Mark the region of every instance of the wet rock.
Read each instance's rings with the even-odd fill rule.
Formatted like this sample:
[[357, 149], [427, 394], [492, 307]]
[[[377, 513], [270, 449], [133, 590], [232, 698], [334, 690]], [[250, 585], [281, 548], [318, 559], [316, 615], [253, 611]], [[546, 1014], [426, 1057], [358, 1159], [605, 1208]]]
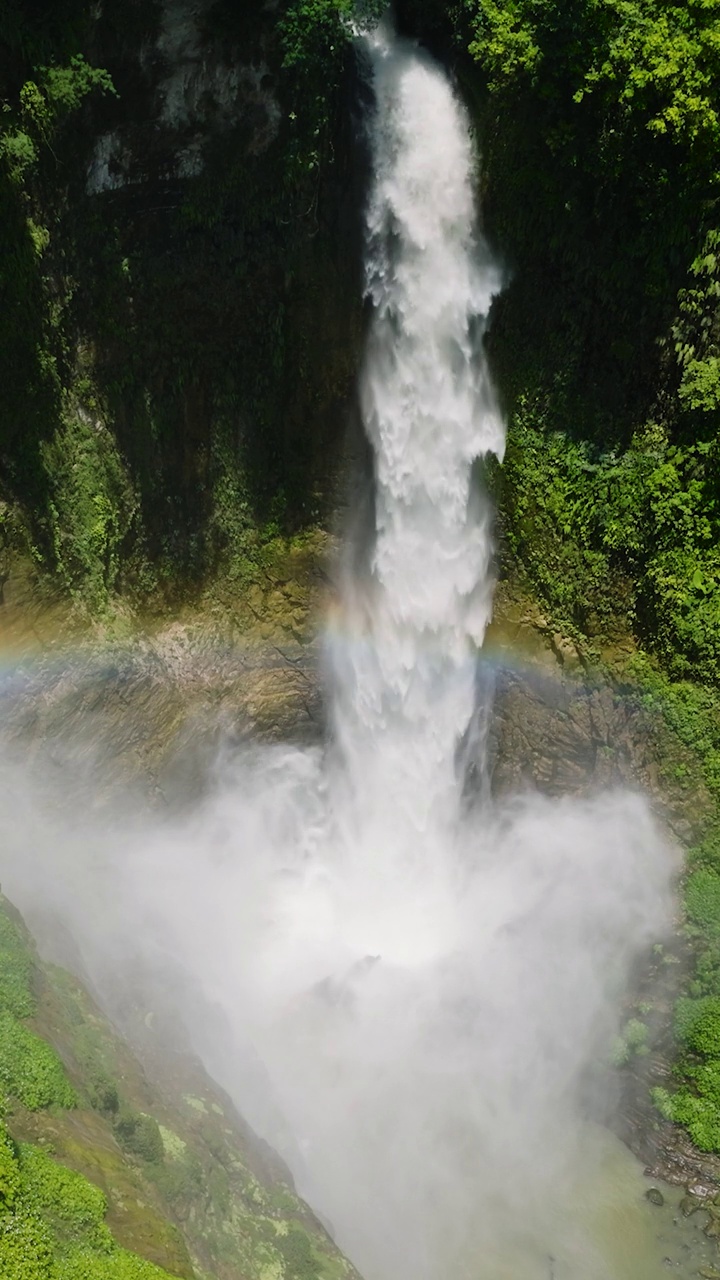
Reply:
[[693, 1196], [688, 1194], [681, 1199], [680, 1204], [680, 1209], [684, 1217], [689, 1217], [702, 1207], [701, 1202]]
[[664, 1206], [665, 1201], [662, 1193], [657, 1187], [650, 1187], [645, 1193], [645, 1198], [651, 1203], [660, 1207]]

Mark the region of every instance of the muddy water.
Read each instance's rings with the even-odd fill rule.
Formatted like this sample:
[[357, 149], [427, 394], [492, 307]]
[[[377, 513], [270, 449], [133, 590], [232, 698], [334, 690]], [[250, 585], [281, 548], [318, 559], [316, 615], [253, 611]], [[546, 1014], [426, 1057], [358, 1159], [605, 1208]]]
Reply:
[[[686, 1190], [646, 1179], [638, 1161], [621, 1142], [605, 1129], [588, 1123], [571, 1181], [548, 1210], [546, 1195], [544, 1214], [526, 1216], [523, 1202], [514, 1207], [514, 1222], [503, 1222], [501, 1216], [479, 1244], [478, 1255], [464, 1273], [463, 1280], [659, 1280], [666, 1275], [688, 1280], [692, 1277], [720, 1275], [720, 1248], [704, 1231], [711, 1217], [708, 1211], [699, 1209], [687, 1219], [678, 1208]], [[648, 1201], [646, 1193], [651, 1186], [661, 1191], [665, 1203], [660, 1207]], [[538, 1182], [542, 1185], [543, 1173], [538, 1170]]]

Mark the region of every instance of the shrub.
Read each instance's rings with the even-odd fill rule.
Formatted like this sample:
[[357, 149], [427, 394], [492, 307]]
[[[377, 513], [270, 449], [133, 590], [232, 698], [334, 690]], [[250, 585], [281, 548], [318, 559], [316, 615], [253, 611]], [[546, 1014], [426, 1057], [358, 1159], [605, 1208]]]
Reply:
[[120, 1112], [115, 1124], [115, 1132], [119, 1143], [128, 1152], [149, 1163], [162, 1163], [164, 1156], [164, 1147], [159, 1126], [151, 1116], [125, 1110]]
[[720, 1151], [720, 1061], [714, 1060], [688, 1071], [696, 1092], [685, 1085], [673, 1095], [663, 1089], [653, 1089], [653, 1100], [658, 1109], [665, 1118], [683, 1126], [687, 1129], [694, 1143], [703, 1151]]
[[700, 867], [691, 874], [687, 882], [685, 894], [686, 913], [690, 924], [712, 938], [720, 938], [720, 876], [710, 867]]
[[33, 967], [33, 959], [29, 944], [20, 925], [4, 908], [0, 899], [0, 1009], [10, 1013], [17, 1018], [31, 1017], [35, 1009], [35, 1002], [31, 986]]
[[675, 1033], [680, 1042], [693, 1052], [708, 1057], [720, 1059], [720, 997], [711, 996], [700, 999], [683, 998], [677, 1002], [675, 1013]]
[[68, 1079], [61, 1061], [50, 1045], [26, 1028], [8, 1013], [0, 1013], [0, 1086], [11, 1096], [16, 1098], [31, 1111], [55, 1105], [66, 1108], [76, 1107], [76, 1095]]

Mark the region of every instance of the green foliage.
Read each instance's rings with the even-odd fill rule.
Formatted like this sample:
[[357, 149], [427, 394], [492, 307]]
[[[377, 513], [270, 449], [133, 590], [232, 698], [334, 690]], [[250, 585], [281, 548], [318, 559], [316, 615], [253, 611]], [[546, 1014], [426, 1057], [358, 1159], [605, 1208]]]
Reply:
[[636, 626], [675, 677], [694, 676], [714, 684], [720, 677], [720, 493], [717, 487], [720, 447], [716, 439], [674, 445], [654, 422], [634, 434], [626, 449], [604, 451], [565, 432], [551, 432], [545, 410], [519, 399], [511, 425], [505, 469], [504, 505], [508, 546], [526, 568], [541, 593], [558, 615], [591, 634], [612, 634], [613, 620]]
[[116, 1248], [109, 1256], [100, 1258], [97, 1254], [86, 1250], [77, 1250], [71, 1256], [64, 1260], [58, 1276], [58, 1280], [168, 1280], [168, 1273], [157, 1266], [124, 1249]]
[[5, 162], [11, 180], [16, 184], [21, 183], [27, 172], [38, 162], [38, 150], [31, 136], [23, 130], [18, 128], [11, 128], [0, 133], [0, 158]]
[[84, 1178], [61, 1165], [39, 1148], [24, 1144], [20, 1149], [19, 1159], [23, 1199], [28, 1208], [43, 1221], [52, 1233], [57, 1243], [65, 1248], [73, 1244], [80, 1244], [102, 1253], [108, 1253], [112, 1247], [112, 1237], [104, 1221], [107, 1205], [104, 1194]]
[[36, 79], [27, 80], [20, 90], [16, 107], [7, 101], [2, 106], [5, 127], [0, 130], [0, 159], [5, 161], [10, 177], [15, 184], [21, 184], [37, 164], [43, 147], [51, 143], [54, 134], [66, 116], [77, 110], [88, 95], [95, 89], [115, 93], [111, 78], [105, 70], [90, 66], [81, 54], [74, 54], [66, 66], [53, 65], [38, 67]]
[[[650, 711], [660, 714], [681, 744], [689, 750], [698, 776], [698, 784], [706, 786], [714, 803], [720, 806], [720, 697], [716, 689], [687, 681], [673, 682], [656, 669], [643, 656], [638, 656], [631, 665], [631, 673], [640, 688], [643, 705]], [[694, 855], [694, 861], [712, 865], [717, 855], [717, 836], [708, 829]]]
[[[3, 460], [4, 495], [19, 498], [29, 507], [30, 538], [37, 558], [52, 560], [53, 547], [48, 528], [48, 481], [39, 444], [60, 423], [61, 387], [69, 382], [67, 337], [63, 330], [68, 299], [58, 262], [42, 262], [52, 240], [46, 217], [55, 223], [62, 194], [57, 188], [48, 206], [43, 204], [49, 178], [57, 180], [59, 146], [65, 123], [93, 91], [115, 92], [107, 71], [91, 66], [80, 52], [73, 52], [63, 61], [66, 40], [72, 37], [77, 10], [72, 4], [61, 3], [36, 26], [45, 28], [37, 32], [21, 6], [5, 5], [7, 12], [0, 31], [0, 44], [6, 42], [14, 49], [13, 71], [25, 66], [26, 78], [12, 93], [6, 85], [4, 67], [0, 75], [0, 289], [4, 298], [0, 316], [0, 380], [4, 389], [0, 410], [0, 454]], [[97, 582], [90, 583], [89, 596], [97, 597]], [[105, 572], [94, 562], [91, 577]], [[56, 42], [47, 39], [54, 31]]]
[[117, 1246], [104, 1220], [107, 1207], [104, 1195], [86, 1179], [56, 1162], [43, 1150], [27, 1145], [16, 1148], [0, 1120], [0, 1274], [4, 1280], [169, 1280], [168, 1273]]
[[164, 1146], [158, 1124], [151, 1116], [133, 1112], [127, 1109], [121, 1109], [115, 1121], [115, 1134], [120, 1145], [129, 1153], [137, 1156], [149, 1163], [161, 1163], [164, 1157]]
[[621, 1034], [617, 1039], [613, 1047], [612, 1058], [613, 1065], [618, 1067], [627, 1064], [632, 1058], [644, 1056], [648, 1053], [648, 1042], [649, 1030], [647, 1024], [639, 1019], [633, 1018], [626, 1023]]
[[611, 631], [620, 603], [630, 608], [629, 586], [619, 565], [615, 568], [608, 543], [619, 536], [621, 521], [631, 540], [637, 512], [624, 496], [619, 497], [614, 511], [607, 501], [612, 483], [618, 481], [621, 468], [610, 465], [606, 474], [592, 446], [572, 441], [560, 432], [544, 433], [530, 405], [521, 400], [511, 428], [504, 467], [503, 499], [506, 543], [514, 556], [525, 564], [539, 592], [562, 620], [591, 634]]
[[320, 1260], [316, 1257], [308, 1233], [294, 1226], [286, 1235], [278, 1237], [277, 1244], [286, 1265], [286, 1274], [289, 1280], [321, 1280], [322, 1273]]
[[692, 1052], [707, 1057], [720, 1057], [720, 997], [714, 996], [701, 999], [682, 998], [676, 1003], [675, 1018], [675, 1032], [679, 1041]]
[[[671, 331], [677, 360], [682, 372], [678, 393], [680, 404], [685, 411], [695, 415], [694, 420], [698, 432], [705, 434], [709, 421], [706, 415], [718, 410], [720, 402], [720, 232], [712, 230], [707, 233], [702, 251], [690, 266], [690, 285], [679, 292], [678, 299], [678, 314]], [[716, 456], [710, 445], [713, 439], [712, 432], [705, 450], [717, 472]]]
[[116, 92], [111, 78], [106, 69], [90, 66], [81, 53], [71, 56], [68, 66], [53, 65], [42, 68], [40, 74], [41, 89], [37, 91], [36, 98], [45, 98], [40, 109], [43, 120], [55, 122], [60, 118], [77, 110], [88, 95], [96, 89], [112, 94]]
[[116, 1117], [120, 1109], [120, 1101], [117, 1084], [112, 1080], [101, 1070], [95, 1070], [90, 1072], [88, 1087], [90, 1101], [93, 1108], [106, 1115], [112, 1117]]
[[368, 25], [380, 19], [386, 7], [382, 0], [295, 0], [290, 0], [280, 21], [279, 28], [284, 54], [284, 67], [290, 68], [299, 66], [325, 77], [336, 60], [335, 54], [341, 54], [354, 33], [353, 24]]
[[277, 25], [283, 54], [283, 67], [288, 76], [288, 97], [292, 103], [288, 116], [292, 131], [288, 160], [289, 172], [296, 181], [301, 172], [312, 173], [320, 168], [330, 141], [330, 126], [335, 99], [350, 41], [353, 37], [353, 22], [370, 23], [378, 18], [386, 7], [382, 0], [291, 0]]
[[684, 987], [688, 994], [677, 1001], [675, 1011], [675, 1034], [683, 1056], [675, 1071], [681, 1082], [678, 1091], [654, 1090], [654, 1101], [665, 1118], [685, 1126], [698, 1146], [705, 1150], [720, 1150], [720, 822], [720, 698], [716, 690], [686, 682], [674, 684], [643, 660], [636, 660], [633, 672], [644, 690], [642, 701], [649, 711], [660, 713], [686, 754], [689, 789], [697, 793], [706, 788], [711, 815], [701, 839], [689, 853], [689, 869], [684, 888], [686, 925], [685, 932], [692, 946], [693, 969]]
[[720, 191], [717, 143], [720, 130], [720, 12], [716, 3], [662, 3], [658, 0], [591, 0], [580, 6], [534, 0], [466, 0], [474, 35], [470, 50], [485, 72], [491, 92], [482, 106], [485, 162], [488, 173], [488, 227], [516, 272], [499, 304], [490, 343], [510, 419], [504, 509], [509, 547], [557, 616], [589, 634], [610, 638], [630, 625], [674, 677], [717, 682], [720, 663], [720, 456], [715, 417], [720, 399], [720, 284], [716, 204]]
[[685, 890], [685, 905], [688, 919], [693, 926], [709, 939], [720, 941], [720, 875], [714, 869], [700, 867], [689, 876]]
[[53, 437], [41, 445], [41, 455], [46, 472], [51, 479], [49, 522], [55, 561], [59, 573], [70, 591], [79, 596], [96, 612], [102, 609], [115, 585], [120, 568], [120, 548], [130, 529], [136, 508], [136, 501], [131, 481], [115, 440], [99, 416], [78, 404], [68, 408]]
[[0, 1086], [10, 1096], [16, 1098], [31, 1111], [55, 1105], [70, 1109], [76, 1105], [76, 1094], [69, 1082], [60, 1059], [50, 1045], [25, 1027], [11, 1013], [1, 1012], [0, 1017]]
[[287, 117], [291, 133], [286, 163], [289, 179], [295, 187], [320, 168], [328, 142], [332, 110], [350, 34], [348, 20], [351, 7], [350, 0], [292, 0], [279, 22], [279, 32], [283, 55], [283, 66], [289, 78], [288, 97], [291, 104]]
[[0, 1122], [0, 1215], [13, 1208], [21, 1187], [21, 1178], [15, 1146], [4, 1125]]
[[716, 95], [720, 61], [717, 0], [680, 0], [592, 0], [582, 5], [569, 6], [558, 0], [466, 0], [475, 28], [470, 52], [486, 68], [495, 89], [517, 80], [529, 81], [555, 100], [572, 121], [571, 108], [590, 105], [612, 119], [615, 137], [605, 136], [600, 143], [609, 154], [617, 148], [617, 135], [626, 129], [641, 130], [697, 148], [713, 148], [720, 134]]
[[68, 1080], [62, 1063], [52, 1047], [22, 1024], [20, 1020], [31, 1017], [37, 1009], [33, 991], [34, 957], [31, 943], [23, 926], [4, 899], [0, 898], [0, 1098], [3, 1092], [20, 1101], [30, 1110], [38, 1110], [53, 1105], [69, 1108], [76, 1106], [76, 1095]]
[[283, 45], [285, 67], [310, 66], [322, 72], [328, 63], [328, 55], [335, 52], [336, 43], [340, 47], [350, 36], [349, 22], [352, 11], [352, 0], [292, 0], [281, 19], [280, 32]]
[[691, 1070], [692, 1077], [696, 1092], [685, 1086], [673, 1094], [662, 1088], [653, 1089], [653, 1101], [664, 1118], [681, 1125], [687, 1129], [694, 1143], [703, 1151], [720, 1151], [720, 1061], [713, 1061]]
[[50, 1236], [41, 1220], [30, 1214], [14, 1213], [0, 1218], [0, 1272], [5, 1280], [58, 1280], [53, 1261]]
[[[718, 229], [720, 113], [720, 2], [714, 0], [589, 0], [571, 6], [559, 0], [466, 0], [470, 51], [485, 80], [485, 96], [478, 95], [473, 72], [464, 72], [475, 98], [484, 159], [487, 230], [513, 270], [489, 333], [490, 352], [509, 418], [508, 446], [500, 487], [506, 565], [523, 571], [553, 618], [601, 649], [630, 632], [657, 662], [639, 656], [632, 671], [647, 710], [659, 716], [672, 736], [665, 767], [689, 794], [696, 790], [709, 817], [684, 884], [685, 936], [694, 959], [674, 1021], [681, 1058], [677, 1092], [657, 1091], [656, 1102], [666, 1117], [684, 1125], [702, 1149], [720, 1150], [720, 551], [720, 233]], [[623, 1036], [616, 1046], [616, 1060], [626, 1061], [632, 1048]]]
[[23, 927], [0, 898], [0, 1010], [21, 1019], [31, 1017], [35, 1011], [36, 1004], [32, 989], [33, 962], [32, 953]]

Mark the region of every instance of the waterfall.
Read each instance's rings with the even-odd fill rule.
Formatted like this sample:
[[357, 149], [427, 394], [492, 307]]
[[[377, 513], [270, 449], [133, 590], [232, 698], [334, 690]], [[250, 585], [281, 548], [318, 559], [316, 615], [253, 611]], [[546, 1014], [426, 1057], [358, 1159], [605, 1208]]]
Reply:
[[223, 1041], [184, 999], [197, 1048], [243, 1112], [286, 1157], [301, 1193], [332, 1224], [338, 1242], [368, 1280], [538, 1280], [555, 1256], [558, 1276], [608, 1277], [608, 1265], [565, 1208], [577, 1151], [584, 1148], [580, 1089], [587, 1067], [608, 1051], [630, 965], [667, 920], [672, 861], [643, 798], [623, 792], [557, 802], [533, 795], [464, 811], [457, 755], [474, 713], [477, 657], [492, 605], [492, 512], [474, 473], [477, 459], [503, 451], [503, 427], [483, 353], [482, 331], [501, 276], [476, 225], [476, 160], [466, 113], [445, 72], [425, 53], [382, 26], [363, 40], [375, 101], [369, 128], [373, 180], [367, 206], [366, 281], [373, 314], [361, 379], [362, 413], [375, 458], [375, 533], [365, 574], [345, 575], [328, 628], [327, 651], [332, 678], [331, 738], [325, 749], [257, 746], [238, 752], [196, 813], [163, 822], [145, 816], [132, 830], [64, 836], [63, 855], [70, 891], [27, 870], [28, 849], [51, 864], [60, 838], [54, 827], [43, 842], [34, 806], [32, 838], [10, 832], [2, 879], [23, 903], [23, 875], [37, 898], [49, 882], [91, 969], [116, 968], [129, 952], [183, 971], [231, 1030]]
[[472, 480], [473, 462], [488, 452], [502, 455], [504, 432], [480, 343], [491, 298], [499, 287], [499, 273], [477, 231], [474, 201], [475, 160], [466, 115], [439, 66], [410, 43], [396, 39], [384, 25], [366, 39], [375, 97], [370, 133], [374, 177], [366, 217], [366, 279], [373, 315], [361, 383], [362, 417], [375, 454], [376, 536], [371, 580], [360, 598], [356, 581], [345, 582], [343, 610], [347, 631], [363, 639], [334, 665], [335, 728], [354, 774], [373, 777], [372, 795], [382, 791], [412, 813], [413, 825], [419, 832], [429, 824], [442, 796], [455, 797], [454, 750], [472, 715], [475, 655], [491, 613], [491, 522], [487, 501]]
[[[670, 859], [642, 798], [625, 794], [558, 803], [529, 796], [473, 814], [463, 810], [457, 752], [474, 715], [477, 657], [492, 607], [492, 511], [475, 475], [476, 459], [503, 452], [503, 428], [481, 343], [491, 300], [502, 280], [476, 224], [476, 161], [467, 116], [443, 69], [426, 53], [382, 25], [362, 41], [375, 101], [368, 128], [373, 175], [366, 213], [366, 286], [373, 314], [360, 381], [362, 414], [374, 454], [375, 528], [366, 572], [345, 574], [327, 634], [332, 700], [330, 741], [326, 749], [249, 753], [194, 834], [205, 847], [232, 825], [235, 857], [200, 887], [216, 937], [188, 962], [255, 1046], [287, 1126], [257, 1121], [292, 1165], [300, 1191], [333, 1223], [338, 1241], [368, 1280], [439, 1280], [449, 1274], [494, 1280], [546, 1275], [547, 1254], [564, 1258], [584, 1276], [606, 1276], [604, 1261], [557, 1221], [581, 1133], [579, 1094], [585, 1066], [608, 1049], [628, 966], [666, 918]], [[236, 1082], [234, 1094], [246, 1110], [253, 1090]]]

